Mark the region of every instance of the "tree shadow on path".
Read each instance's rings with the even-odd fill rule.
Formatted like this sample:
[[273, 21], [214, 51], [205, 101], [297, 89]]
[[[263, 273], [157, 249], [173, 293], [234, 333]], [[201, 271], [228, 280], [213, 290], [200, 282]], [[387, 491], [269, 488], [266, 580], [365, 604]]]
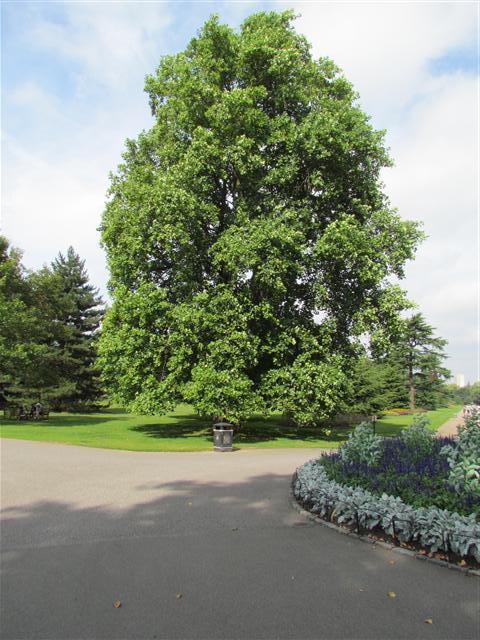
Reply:
[[[227, 467], [218, 481], [147, 482], [134, 487], [139, 499], [129, 502], [108, 494], [104, 503], [86, 507], [66, 501], [42, 501], [2, 511], [3, 638], [248, 638], [425, 638], [424, 619], [432, 616], [437, 637], [475, 638], [477, 597], [473, 582], [460, 574], [397, 555], [395, 568], [389, 562], [390, 552], [354, 540], [308, 521], [289, 506], [289, 474], [257, 474], [241, 482], [229, 482]], [[389, 590], [399, 594], [395, 603], [385, 596]], [[117, 599], [123, 604], [118, 611], [112, 605]]]

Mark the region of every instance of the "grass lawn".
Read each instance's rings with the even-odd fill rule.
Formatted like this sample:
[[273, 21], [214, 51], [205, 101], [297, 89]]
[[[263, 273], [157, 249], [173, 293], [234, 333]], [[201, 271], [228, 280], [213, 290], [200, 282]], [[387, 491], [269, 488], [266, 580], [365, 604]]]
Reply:
[[[120, 409], [109, 409], [93, 414], [80, 414], [64, 413], [51, 415], [47, 422], [0, 420], [0, 437], [62, 443], [92, 447], [141, 451], [196, 451], [212, 449], [212, 433], [208, 419], [198, 418], [187, 405], [179, 405], [175, 411], [163, 416], [147, 416], [130, 414]], [[350, 429], [345, 427], [333, 427], [328, 435], [321, 428], [297, 429], [290, 426], [280, 415], [267, 418], [254, 418], [247, 422], [240, 433], [235, 434], [234, 443], [239, 448], [295, 448], [316, 447], [333, 448], [346, 439]], [[394, 435], [412, 420], [410, 415], [404, 416], [387, 416], [377, 423], [377, 432], [383, 435]], [[428, 412], [432, 429], [436, 429], [462, 408], [458, 405]]]
[[[400, 430], [410, 424], [412, 420], [412, 415], [386, 415], [385, 417], [378, 421], [376, 431], [382, 435], [395, 435]], [[436, 430], [462, 409], [462, 405], [453, 405], [446, 408], [441, 408], [434, 411], [429, 411], [426, 414], [430, 421], [428, 428], [432, 430]]]

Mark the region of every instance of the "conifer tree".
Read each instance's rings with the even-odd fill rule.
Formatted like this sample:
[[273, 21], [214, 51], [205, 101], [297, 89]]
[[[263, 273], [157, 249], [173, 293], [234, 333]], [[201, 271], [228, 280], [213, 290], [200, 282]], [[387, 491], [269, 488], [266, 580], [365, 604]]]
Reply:
[[90, 284], [84, 263], [70, 246], [66, 256], [60, 253], [50, 268], [45, 267], [35, 272], [28, 272], [22, 265], [20, 251], [9, 246], [8, 240], [0, 235], [0, 404], [29, 404], [39, 401], [47, 403], [53, 409], [69, 409], [93, 407], [102, 395], [99, 380], [99, 374], [95, 366], [97, 334], [103, 313], [102, 302], [97, 290]]
[[54, 322], [62, 328], [55, 338], [57, 357], [57, 365], [61, 374], [57, 387], [49, 392], [52, 407], [66, 409], [77, 409], [96, 405], [103, 394], [99, 380], [99, 372], [95, 365], [97, 353], [96, 349], [97, 335], [103, 315], [103, 302], [97, 289], [89, 283], [89, 277], [85, 267], [85, 261], [70, 246], [66, 255], [60, 253], [52, 263], [51, 274], [58, 294], [54, 306]]
[[388, 360], [393, 367], [402, 372], [405, 380], [406, 402], [412, 411], [419, 407], [435, 409], [441, 402], [444, 395], [443, 384], [450, 376], [450, 371], [444, 367], [446, 340], [435, 335], [435, 328], [428, 324], [425, 318], [420, 312], [405, 320]]
[[378, 414], [389, 408], [404, 406], [407, 396], [405, 373], [400, 367], [389, 360], [377, 361], [372, 358], [364, 356], [360, 357], [353, 370], [350, 382], [350, 391], [346, 405], [346, 412], [367, 415]]

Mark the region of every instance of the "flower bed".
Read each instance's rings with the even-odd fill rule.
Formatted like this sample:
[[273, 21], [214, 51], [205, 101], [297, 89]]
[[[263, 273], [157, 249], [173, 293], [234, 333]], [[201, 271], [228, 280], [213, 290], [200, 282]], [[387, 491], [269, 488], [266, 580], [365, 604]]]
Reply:
[[309, 462], [298, 470], [294, 486], [294, 495], [307, 509], [320, 516], [342, 524], [370, 531], [383, 531], [398, 543], [420, 545], [432, 552], [440, 551], [480, 562], [480, 493], [477, 482], [480, 459], [480, 422], [477, 415], [469, 417], [457, 440], [447, 439], [433, 439], [426, 427], [424, 419], [417, 420], [399, 438], [383, 440], [374, 434], [370, 425], [363, 424], [354, 431], [349, 441], [341, 447], [338, 453]]
[[401, 438], [388, 438], [383, 443], [382, 454], [377, 463], [370, 465], [364, 462], [343, 460], [340, 453], [333, 453], [322, 458], [321, 463], [324, 467], [328, 478], [342, 484], [363, 488], [377, 495], [387, 494], [398, 496], [406, 503], [416, 507], [425, 507], [434, 506], [467, 515], [474, 513], [480, 514], [480, 496], [470, 493], [457, 491], [453, 485], [449, 483], [450, 467], [447, 457], [441, 454], [442, 449], [453, 444], [452, 438], [439, 438], [432, 441], [432, 450], [422, 455], [412, 455], [411, 451]]

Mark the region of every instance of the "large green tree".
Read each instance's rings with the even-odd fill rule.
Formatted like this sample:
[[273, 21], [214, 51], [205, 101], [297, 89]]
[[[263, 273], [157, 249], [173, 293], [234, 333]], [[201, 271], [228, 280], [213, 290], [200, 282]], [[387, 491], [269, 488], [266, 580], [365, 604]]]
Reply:
[[238, 421], [256, 411], [275, 410], [290, 414], [298, 423], [310, 423], [333, 412], [346, 389], [349, 373], [362, 335], [369, 332], [388, 340], [406, 303], [402, 290], [388, 282], [392, 275], [402, 278], [405, 261], [412, 258], [421, 235], [416, 224], [399, 219], [382, 192], [379, 171], [390, 164], [381, 132], [374, 130], [359, 106], [352, 86], [329, 59], [313, 60], [308, 42], [294, 31], [292, 12], [251, 14], [237, 32], [212, 17], [182, 53], [162, 58], [156, 72], [145, 80], [155, 124], [135, 140], [128, 140], [122, 162], [113, 177], [101, 228], [111, 276], [110, 285], [113, 303], [103, 326], [101, 346], [104, 375], [116, 397], [133, 409], [148, 412], [162, 411], [179, 401], [191, 402], [201, 414]]

